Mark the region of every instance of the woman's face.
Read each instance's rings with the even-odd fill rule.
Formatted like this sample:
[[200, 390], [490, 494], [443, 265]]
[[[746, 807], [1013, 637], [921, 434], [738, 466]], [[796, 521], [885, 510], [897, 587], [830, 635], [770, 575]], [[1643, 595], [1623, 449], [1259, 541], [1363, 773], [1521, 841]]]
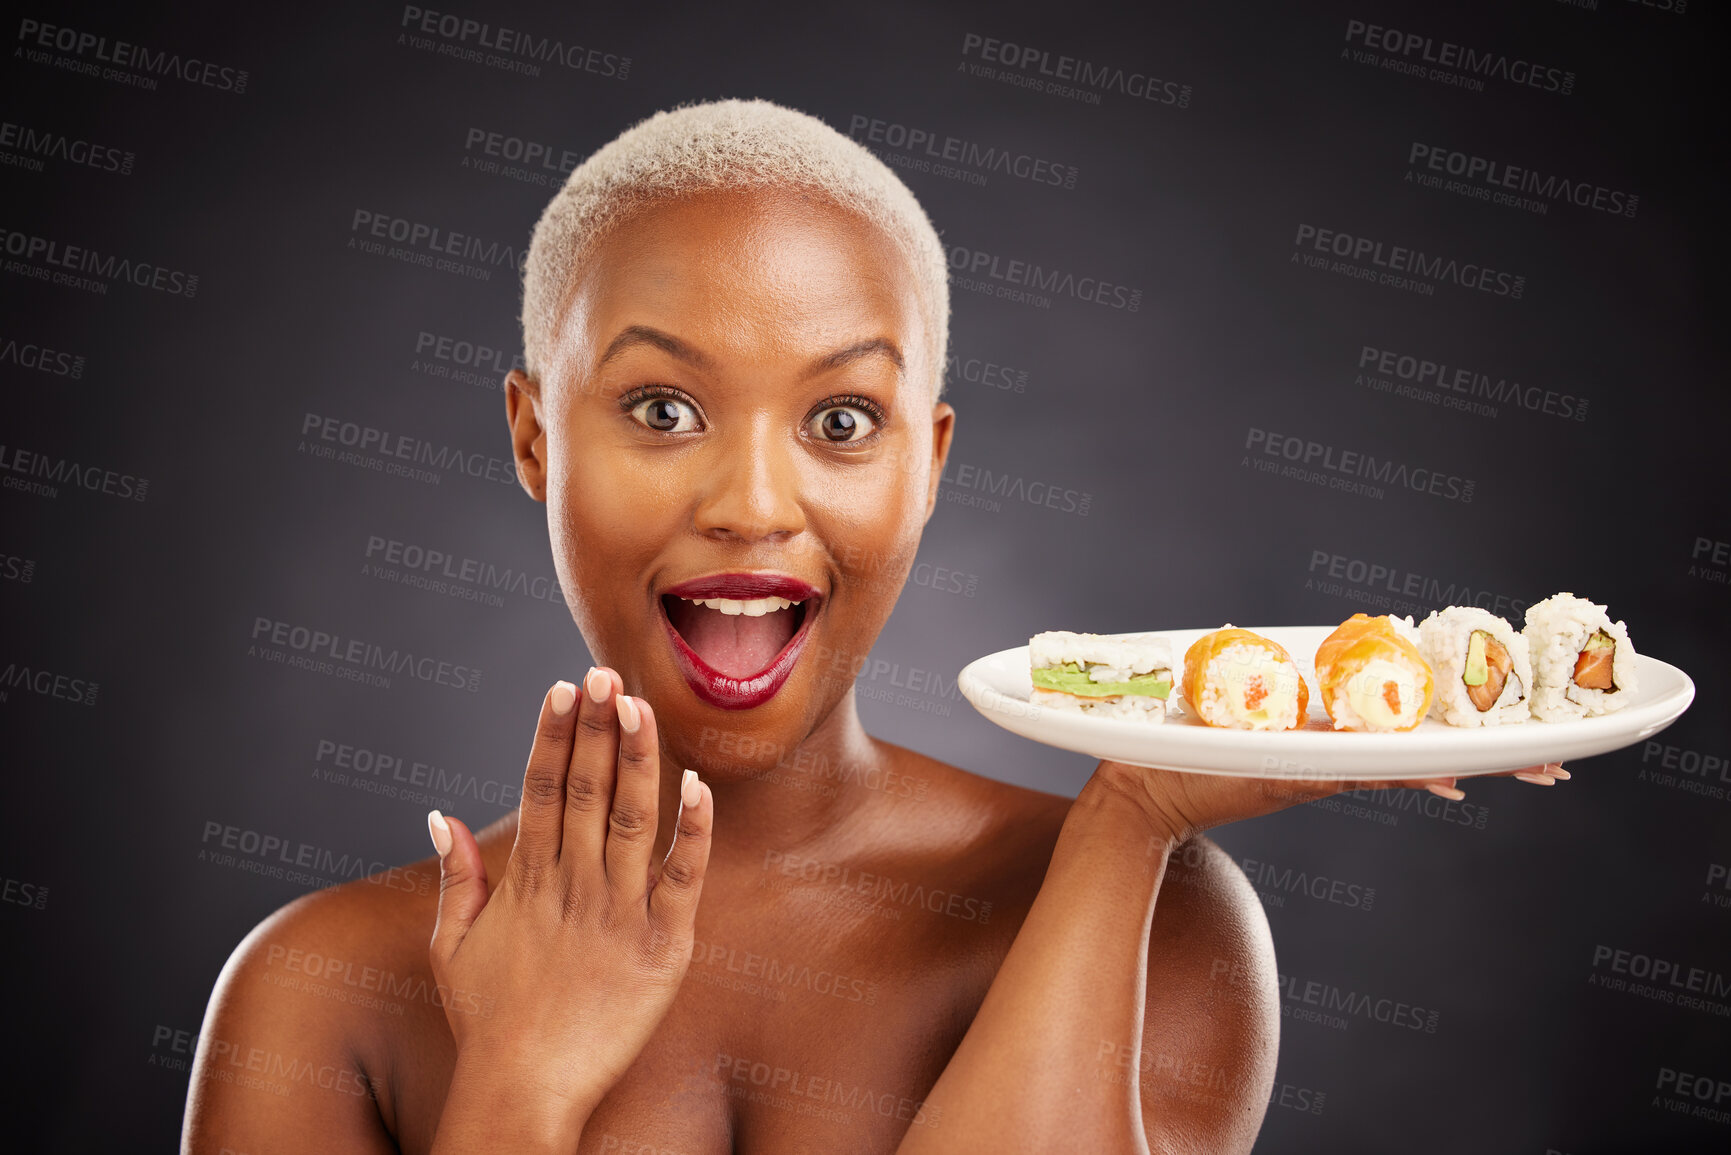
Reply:
[[606, 234], [583, 263], [540, 381], [513, 372], [505, 392], [524, 488], [546, 503], [555, 564], [577, 624], [597, 662], [618, 668], [628, 689], [655, 707], [663, 740], [678, 763], [723, 781], [766, 769], [804, 740], [849, 691], [906, 578], [934, 500], [954, 418], [950, 406], [932, 401], [941, 367], [931, 364], [912, 270], [889, 237], [820, 198], [779, 191], [712, 191], [641, 208]]

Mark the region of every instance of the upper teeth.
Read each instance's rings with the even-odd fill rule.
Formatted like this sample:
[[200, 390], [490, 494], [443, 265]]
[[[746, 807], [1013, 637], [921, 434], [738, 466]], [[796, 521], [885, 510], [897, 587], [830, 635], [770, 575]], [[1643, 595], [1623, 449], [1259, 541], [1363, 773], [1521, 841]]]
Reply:
[[715, 609], [726, 615], [762, 616], [766, 614], [790, 608], [801, 603], [778, 597], [771, 596], [757, 599], [743, 600], [720, 598], [703, 599], [681, 598], [695, 604]]

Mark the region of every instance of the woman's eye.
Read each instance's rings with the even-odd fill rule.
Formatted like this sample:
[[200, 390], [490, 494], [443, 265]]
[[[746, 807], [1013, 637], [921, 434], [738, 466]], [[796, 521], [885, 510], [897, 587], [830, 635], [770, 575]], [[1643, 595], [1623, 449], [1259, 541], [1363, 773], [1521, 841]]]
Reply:
[[842, 443], [860, 440], [868, 436], [876, 428], [873, 419], [862, 410], [853, 406], [838, 406], [823, 410], [812, 418], [811, 427], [815, 436], [827, 442]]
[[679, 433], [695, 431], [698, 427], [697, 415], [691, 406], [676, 399], [665, 397], [655, 397], [643, 401], [633, 408], [632, 415], [641, 423], [652, 430], [660, 432]]

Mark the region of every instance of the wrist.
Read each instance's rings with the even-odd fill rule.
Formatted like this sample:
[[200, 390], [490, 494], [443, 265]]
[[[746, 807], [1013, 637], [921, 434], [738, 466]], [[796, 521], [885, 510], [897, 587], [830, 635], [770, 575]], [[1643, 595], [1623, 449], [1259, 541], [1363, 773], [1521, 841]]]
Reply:
[[537, 1062], [508, 1048], [501, 1053], [479, 1045], [459, 1049], [438, 1128], [437, 1151], [497, 1150], [567, 1152], [576, 1148], [586, 1121], [605, 1092], [594, 1093], [580, 1084], [561, 1062]]
[[1156, 786], [1156, 771], [1103, 759], [1077, 797], [1077, 807], [1085, 814], [1111, 817], [1118, 821], [1132, 823], [1153, 842], [1165, 842], [1168, 852], [1196, 834], [1160, 798]]

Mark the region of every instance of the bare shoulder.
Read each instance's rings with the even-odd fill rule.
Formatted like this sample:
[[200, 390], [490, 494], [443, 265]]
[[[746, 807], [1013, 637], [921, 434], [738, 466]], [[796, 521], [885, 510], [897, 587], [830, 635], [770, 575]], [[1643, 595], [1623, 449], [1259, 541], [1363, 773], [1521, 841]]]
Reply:
[[419, 996], [431, 981], [426, 952], [437, 903], [437, 863], [421, 862], [300, 897], [264, 918], [234, 949], [216, 981], [201, 1030], [185, 1118], [184, 1151], [255, 1150], [294, 1139], [308, 1146], [331, 1144], [358, 1151], [395, 1151], [386, 1123], [391, 1113], [389, 1057], [403, 1032], [427, 1031], [442, 1012], [435, 1000]]
[[1199, 835], [1173, 850], [1157, 901], [1150, 938], [1143, 1038], [1136, 1072], [1151, 1151], [1250, 1152], [1259, 1131], [1274, 1078], [1278, 1052], [1279, 1014], [1276, 966], [1271, 934], [1261, 903], [1237, 863], [1213, 841]]
[[980, 775], [918, 752], [875, 739], [896, 777], [886, 775], [881, 789], [891, 797], [897, 837], [932, 846], [951, 868], [976, 877], [982, 886], [994, 882], [1011, 891], [1023, 891], [1029, 904], [1037, 891], [1072, 799]]
[[[1278, 1050], [1279, 1006], [1273, 940], [1261, 903], [1237, 863], [1212, 840], [1198, 835], [1172, 851], [1156, 903], [1148, 947], [1143, 1032], [1137, 1048], [1131, 1039], [1101, 1041], [1099, 1059], [1118, 1078], [1138, 1086], [1150, 1148], [1154, 1152], [1249, 1152], [1255, 1142], [1273, 1084]], [[1032, 904], [1073, 799], [994, 780], [898, 747], [897, 756], [903, 772], [927, 783], [928, 820], [954, 840], [956, 852], [994, 874], [995, 883], [1012, 896], [1012, 906]]]

